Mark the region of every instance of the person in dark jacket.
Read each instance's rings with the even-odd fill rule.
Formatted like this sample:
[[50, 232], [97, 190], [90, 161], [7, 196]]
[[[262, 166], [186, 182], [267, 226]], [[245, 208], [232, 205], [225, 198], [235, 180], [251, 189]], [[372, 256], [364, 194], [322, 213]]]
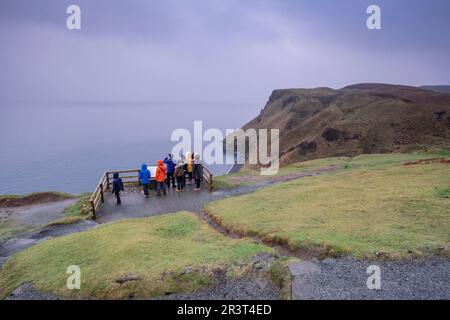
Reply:
[[142, 164], [141, 169], [139, 173], [139, 180], [140, 182], [143, 187], [144, 194], [146, 198], [149, 198], [149, 184], [151, 176], [151, 174], [149, 170], [148, 169], [146, 164]]
[[200, 185], [203, 178], [203, 165], [199, 155], [197, 154], [196, 153], [194, 160], [193, 170], [193, 174], [195, 181], [196, 185], [195, 189], [192, 190], [194, 191], [200, 191]]
[[176, 189], [174, 173], [175, 171], [175, 164], [173, 161], [172, 156], [170, 153], [164, 160], [164, 164], [166, 165], [167, 169], [167, 186], [170, 190], [171, 184], [172, 181], [172, 187]]
[[183, 180], [185, 176], [185, 173], [183, 168], [184, 166], [182, 159], [178, 160], [178, 164], [176, 166], [175, 172], [174, 174], [177, 181], [177, 188], [176, 192], [183, 192], [184, 190], [184, 185]]
[[119, 173], [114, 173], [113, 176], [113, 185], [112, 192], [115, 196], [117, 200], [117, 205], [121, 205], [121, 201], [120, 194], [121, 191], [124, 191], [124, 188], [123, 183], [121, 178], [119, 178]]
[[181, 160], [183, 169], [183, 173], [184, 173], [182, 178], [182, 182], [183, 188], [186, 186], [186, 182], [187, 166], [186, 159], [184, 155], [181, 155]]

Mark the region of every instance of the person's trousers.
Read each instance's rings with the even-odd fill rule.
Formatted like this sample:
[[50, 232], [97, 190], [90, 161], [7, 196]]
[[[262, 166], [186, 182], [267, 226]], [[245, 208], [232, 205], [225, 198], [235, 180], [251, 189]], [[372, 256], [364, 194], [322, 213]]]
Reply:
[[161, 190], [163, 190], [164, 195], [165, 194], [167, 193], [167, 189], [165, 181], [159, 182], [161, 181], [157, 181], [157, 190], [158, 194], [161, 194]]
[[182, 178], [182, 181], [183, 189], [186, 185], [186, 172], [185, 172]]
[[175, 188], [175, 180], [174, 173], [167, 173], [167, 180], [166, 178], [167, 183], [167, 187], [170, 188], [172, 183], [173, 188]]
[[177, 177], [177, 189], [179, 190], [183, 190], [184, 186], [183, 179], [183, 177]]
[[119, 193], [118, 191], [114, 193], [117, 200], [117, 204], [120, 205], [121, 204], [120, 191]]
[[201, 179], [195, 179], [196, 184], [196, 188], [199, 189], [201, 184]]
[[146, 196], [150, 195], [149, 194], [149, 184], [142, 184], [145, 197]]

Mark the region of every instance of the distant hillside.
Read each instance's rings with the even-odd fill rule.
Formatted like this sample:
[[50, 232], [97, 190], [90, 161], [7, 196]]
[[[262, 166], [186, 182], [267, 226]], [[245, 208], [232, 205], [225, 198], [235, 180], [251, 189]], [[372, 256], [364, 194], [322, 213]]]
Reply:
[[284, 164], [311, 159], [335, 156], [352, 156], [365, 153], [405, 152], [436, 147], [450, 149], [450, 95], [438, 93], [415, 87], [381, 84], [358, 84], [335, 90], [330, 88], [274, 90], [260, 115], [247, 124], [242, 128], [280, 128], [280, 145], [281, 163]]
[[441, 93], [450, 93], [450, 86], [445, 85], [442, 85], [438, 86], [421, 86], [422, 89], [433, 91]]

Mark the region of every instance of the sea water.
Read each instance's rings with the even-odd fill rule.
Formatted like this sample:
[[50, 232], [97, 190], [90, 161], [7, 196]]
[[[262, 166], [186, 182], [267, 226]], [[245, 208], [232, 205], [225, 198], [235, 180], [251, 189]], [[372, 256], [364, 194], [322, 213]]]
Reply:
[[[142, 163], [155, 163], [166, 156], [177, 142], [171, 141], [171, 132], [178, 128], [185, 128], [191, 131], [195, 120], [202, 120], [204, 129], [215, 128], [222, 130], [239, 128], [257, 114], [258, 108], [256, 103], [222, 103], [132, 102], [86, 102], [54, 103], [4, 103], [0, 107], [0, 194], [26, 194], [31, 192], [56, 191], [78, 194], [93, 191], [104, 171], [111, 170], [138, 169]], [[230, 165], [210, 165], [209, 167], [215, 175], [225, 174]]]

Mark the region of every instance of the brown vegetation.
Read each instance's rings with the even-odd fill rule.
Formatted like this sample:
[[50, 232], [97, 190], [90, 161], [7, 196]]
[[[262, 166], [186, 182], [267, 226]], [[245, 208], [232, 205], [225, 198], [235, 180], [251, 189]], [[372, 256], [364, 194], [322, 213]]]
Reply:
[[244, 129], [253, 128], [280, 129], [280, 145], [281, 163], [286, 164], [300, 161], [337, 156], [353, 156], [361, 154], [405, 152], [435, 148], [450, 149], [450, 94], [434, 92], [415, 87], [381, 84], [358, 84], [338, 90], [328, 88], [275, 90], [259, 116], [245, 125]]

